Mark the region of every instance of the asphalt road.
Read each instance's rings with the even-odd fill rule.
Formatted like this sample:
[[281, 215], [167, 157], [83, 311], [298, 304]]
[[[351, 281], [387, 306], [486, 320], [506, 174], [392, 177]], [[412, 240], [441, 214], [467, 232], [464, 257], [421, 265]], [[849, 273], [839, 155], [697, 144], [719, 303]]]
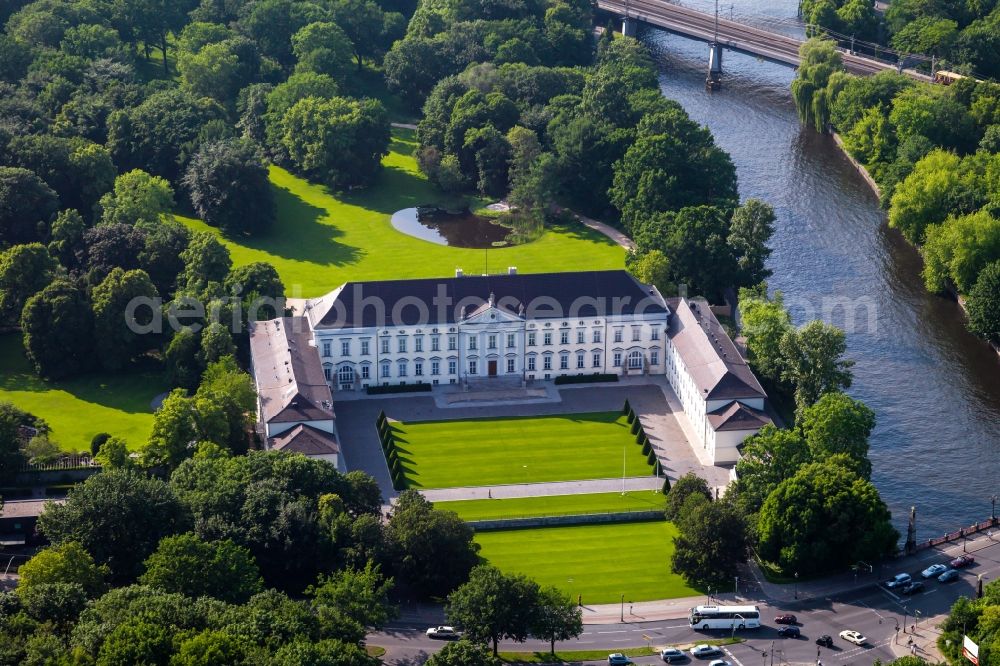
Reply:
[[[936, 634], [927, 618], [947, 613], [958, 596], [974, 596], [978, 575], [989, 581], [1000, 577], [1000, 541], [975, 553], [976, 564], [963, 570], [958, 581], [945, 584], [932, 579], [925, 582], [925, 590], [911, 597], [901, 596], [876, 584], [850, 593], [804, 602], [774, 603], [758, 598], [760, 591], [753, 588], [745, 591], [749, 603], [757, 603], [761, 608], [764, 625], [760, 629], [737, 632], [746, 642], [729, 646], [727, 659], [736, 666], [752, 666], [773, 664], [816, 664], [818, 658], [825, 664], [872, 664], [875, 659], [890, 661], [894, 658], [892, 643], [897, 640], [904, 646], [910, 636], [902, 630], [904, 614], [908, 628], [916, 621], [918, 635], [933, 638]], [[630, 622], [605, 625], [587, 625], [579, 639], [558, 644], [558, 648], [569, 650], [615, 650], [651, 644], [655, 647], [692, 644], [711, 638], [719, 639], [729, 635], [728, 631], [695, 632], [690, 629], [683, 619], [655, 622]], [[420, 664], [443, 643], [425, 637], [426, 624], [396, 623], [379, 633], [369, 636], [369, 643], [388, 648], [384, 663], [405, 666]], [[782, 613], [793, 613], [798, 617], [802, 638], [779, 638], [773, 617]], [[920, 568], [963, 552], [960, 546], [948, 548], [945, 554], [929, 551], [906, 571], [921, 581]], [[524, 644], [504, 643], [502, 649], [519, 651], [548, 650], [548, 643], [531, 640]], [[838, 634], [845, 629], [860, 631], [869, 639], [865, 646], [854, 646], [841, 639]], [[824, 633], [834, 637], [834, 648], [818, 647], [813, 641]], [[663, 663], [656, 657], [634, 658], [637, 664]]]

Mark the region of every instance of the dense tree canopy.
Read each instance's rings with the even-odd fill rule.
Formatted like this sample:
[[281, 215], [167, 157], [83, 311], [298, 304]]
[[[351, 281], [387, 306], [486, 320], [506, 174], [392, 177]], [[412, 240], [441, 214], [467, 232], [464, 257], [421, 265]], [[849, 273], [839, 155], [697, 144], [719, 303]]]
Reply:
[[876, 561], [894, 552], [899, 535], [891, 525], [889, 512], [874, 486], [846, 468], [834, 462], [815, 462], [801, 467], [794, 476], [781, 482], [765, 501], [760, 511], [757, 526], [760, 553], [765, 559], [779, 563], [783, 570], [804, 575], [826, 572], [861, 561]]
[[190, 163], [183, 179], [195, 211], [205, 222], [233, 235], [265, 233], [274, 222], [275, 206], [269, 182], [267, 169], [256, 145], [245, 139], [231, 139], [203, 144]]
[[161, 481], [127, 469], [96, 474], [72, 490], [64, 504], [49, 504], [39, 519], [39, 529], [56, 547], [74, 540], [82, 545], [98, 564], [109, 566], [112, 579], [117, 582], [132, 580], [140, 573], [143, 560], [154, 551], [161, 538], [181, 530], [188, 520], [187, 513], [170, 487]]
[[155, 550], [143, 564], [145, 571], [139, 579], [139, 583], [171, 592], [177, 592], [193, 597], [207, 596], [231, 603], [244, 603], [261, 590], [262, 582], [256, 563], [247, 549], [236, 545], [228, 539], [214, 542], [205, 542], [191, 532], [163, 538]]

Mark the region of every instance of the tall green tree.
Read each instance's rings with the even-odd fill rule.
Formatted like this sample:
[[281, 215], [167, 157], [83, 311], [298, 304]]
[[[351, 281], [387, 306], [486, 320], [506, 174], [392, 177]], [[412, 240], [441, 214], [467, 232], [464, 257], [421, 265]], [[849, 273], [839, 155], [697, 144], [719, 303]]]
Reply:
[[125, 271], [116, 267], [93, 291], [92, 302], [96, 348], [100, 365], [107, 370], [119, 370], [139, 354], [146, 351], [155, 345], [155, 338], [149, 330], [154, 317], [158, 315], [158, 293], [146, 273], [140, 270]]
[[768, 298], [765, 284], [762, 289], [740, 289], [738, 302], [741, 328], [746, 338], [751, 363], [758, 374], [776, 382], [782, 380], [783, 360], [780, 342], [786, 333], [792, 329], [790, 316], [784, 306], [782, 292], [776, 292]]
[[237, 236], [259, 234], [267, 231], [274, 222], [275, 206], [267, 170], [258, 147], [247, 139], [230, 139], [203, 144], [188, 167], [183, 180], [195, 211], [207, 224], [218, 227], [228, 234]]
[[397, 500], [387, 525], [386, 534], [392, 553], [393, 571], [427, 596], [453, 590], [465, 581], [478, 561], [478, 546], [473, 540], [473, 530], [453, 512], [439, 510], [415, 491], [403, 491]]
[[764, 502], [757, 520], [758, 547], [762, 557], [780, 565], [785, 572], [807, 575], [831, 571], [861, 561], [873, 562], [894, 552], [899, 535], [892, 526], [890, 513], [875, 487], [844, 466], [831, 462], [816, 462], [804, 466], [792, 477], [780, 483]]
[[249, 551], [227, 539], [219, 541], [207, 542], [192, 533], [164, 537], [143, 564], [145, 571], [139, 579], [141, 584], [162, 589], [168, 592], [177, 592], [193, 597], [209, 596], [229, 603], [238, 604], [246, 602], [250, 597], [262, 590], [262, 580], [255, 561]]
[[25, 353], [39, 375], [52, 380], [78, 375], [94, 367], [93, 315], [85, 291], [73, 282], [65, 279], [57, 279], [40, 292], [28, 300], [22, 312], [20, 322]]
[[530, 632], [532, 636], [550, 641], [550, 654], [555, 654], [554, 646], [556, 641], [567, 641], [578, 637], [583, 633], [582, 612], [578, 604], [571, 599], [568, 595], [557, 588], [550, 586], [539, 590], [537, 598], [537, 606], [531, 623]]
[[[369, 561], [363, 569], [348, 568], [326, 576], [321, 575], [316, 585], [307, 588], [307, 594], [312, 597], [312, 605], [318, 616], [325, 635], [350, 642], [362, 641], [367, 633], [380, 630], [396, 615], [397, 609], [389, 602], [389, 594], [394, 584], [393, 578], [384, 578], [378, 566]], [[351, 628], [344, 632], [345, 626]]]
[[775, 213], [773, 207], [758, 199], [750, 198], [732, 214], [728, 241], [736, 258], [736, 272], [735, 283], [739, 286], [750, 286], [759, 284], [771, 276], [771, 272], [765, 265], [772, 252], [768, 244], [774, 231]]
[[43, 242], [47, 239], [52, 221], [59, 206], [58, 196], [44, 181], [31, 171], [17, 167], [0, 166], [0, 247], [6, 248], [13, 245], [36, 242]]
[[177, 279], [178, 290], [190, 295], [200, 295], [213, 284], [221, 286], [229, 273], [232, 263], [228, 249], [210, 232], [198, 232], [193, 234], [187, 248], [179, 255], [184, 267]]
[[529, 637], [537, 610], [539, 591], [538, 584], [524, 576], [505, 574], [491, 565], [479, 565], [471, 571], [468, 581], [449, 594], [446, 612], [450, 621], [464, 628], [466, 636], [471, 640], [491, 644], [495, 656], [498, 652], [498, 642], [504, 639], [522, 643]]
[[801, 466], [812, 461], [809, 447], [798, 429], [779, 429], [769, 423], [755, 434], [745, 439], [741, 450], [742, 456], [736, 465], [737, 479], [727, 492], [727, 499], [731, 491], [735, 503], [746, 516], [753, 518], [769, 495], [780, 483], [793, 476]]
[[9, 326], [16, 324], [19, 320], [26, 301], [47, 286], [53, 277], [57, 265], [45, 246], [39, 242], [14, 246], [0, 253], [0, 321]]
[[814, 320], [797, 329], [786, 331], [778, 344], [783, 360], [782, 378], [794, 386], [796, 407], [800, 411], [813, 404], [824, 394], [850, 387], [853, 377], [851, 370], [855, 361], [843, 358], [846, 351], [846, 337], [843, 330], [818, 320]]
[[426, 664], [430, 666], [500, 666], [504, 663], [490, 651], [486, 646], [463, 639], [455, 642], [448, 643], [430, 657]]
[[21, 565], [18, 571], [19, 576], [18, 593], [22, 592], [36, 586], [58, 583], [78, 584], [84, 591], [88, 598], [97, 598], [107, 589], [106, 578], [109, 572], [107, 566], [98, 566], [81, 544], [74, 541], [68, 541], [56, 546], [50, 546], [41, 550]]
[[153, 176], [139, 169], [134, 169], [115, 178], [112, 190], [100, 198], [101, 222], [105, 224], [125, 224], [138, 226], [148, 229], [156, 228], [160, 223], [163, 216], [169, 215], [174, 206], [174, 190], [164, 178]]
[[134, 579], [141, 572], [141, 563], [152, 552], [163, 537], [181, 531], [190, 518], [173, 492], [163, 481], [129, 470], [116, 470], [99, 473], [71, 490], [64, 504], [49, 503], [37, 522], [39, 529], [56, 547], [71, 541], [79, 542], [93, 557], [95, 562], [110, 569], [112, 582], [120, 583]]
[[868, 458], [870, 434], [875, 425], [875, 414], [867, 405], [840, 392], [829, 392], [822, 395], [815, 404], [809, 406], [802, 411], [797, 423], [809, 448], [813, 460], [821, 461], [838, 454], [846, 454], [858, 464], [856, 470], [863, 479], [870, 479], [871, 471], [871, 464]]
[[739, 565], [746, 561], [747, 533], [744, 516], [737, 508], [727, 502], [716, 501], [697, 504], [689, 514], [683, 516], [679, 522], [680, 534], [675, 540], [672, 561], [673, 570], [681, 574], [689, 582], [700, 585], [731, 580], [739, 571]]
[[969, 329], [974, 333], [986, 339], [1000, 342], [1000, 260], [985, 267], [980, 273], [974, 286], [970, 291], [966, 304], [969, 318]]

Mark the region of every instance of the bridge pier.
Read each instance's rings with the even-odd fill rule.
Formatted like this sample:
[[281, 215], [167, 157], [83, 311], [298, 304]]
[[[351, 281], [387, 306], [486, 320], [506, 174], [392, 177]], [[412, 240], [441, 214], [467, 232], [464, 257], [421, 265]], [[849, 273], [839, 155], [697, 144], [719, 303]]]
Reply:
[[625, 16], [622, 22], [622, 35], [629, 37], [636, 37], [638, 29], [638, 19]]
[[721, 86], [722, 66], [722, 46], [719, 42], [714, 42], [709, 45], [709, 62], [708, 75], [706, 81], [706, 89], [715, 90]]

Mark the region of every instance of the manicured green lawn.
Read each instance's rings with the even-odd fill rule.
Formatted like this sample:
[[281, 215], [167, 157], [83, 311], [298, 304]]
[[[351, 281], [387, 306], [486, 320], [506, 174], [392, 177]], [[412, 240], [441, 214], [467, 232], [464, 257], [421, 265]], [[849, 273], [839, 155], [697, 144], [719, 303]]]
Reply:
[[531, 497], [511, 499], [463, 500], [434, 503], [436, 509], [455, 511], [463, 520], [470, 521], [503, 518], [548, 516], [640, 511], [660, 511], [664, 509], [666, 496], [660, 492], [644, 491], [633, 491], [623, 495], [619, 492]]
[[24, 355], [20, 333], [0, 335], [0, 400], [11, 402], [20, 408], [46, 420], [51, 428], [51, 439], [65, 450], [73, 452], [88, 450], [91, 438], [100, 431], [126, 439], [130, 448], [134, 449], [144, 444], [150, 433], [153, 415], [150, 403], [155, 396], [167, 390], [165, 379], [157, 373], [134, 373], [115, 375], [93, 374], [59, 382], [45, 382], [37, 377]]
[[480, 532], [474, 538], [481, 546], [480, 557], [504, 571], [524, 574], [543, 585], [554, 585], [575, 599], [580, 595], [584, 605], [619, 602], [623, 593], [626, 603], [698, 595], [699, 591], [689, 587], [679, 575], [673, 573], [670, 568], [674, 539], [678, 533], [674, 524], [663, 521], [541, 528]]
[[622, 477], [624, 463], [626, 476], [650, 475], [652, 471], [620, 411], [561, 415], [404, 423], [394, 422], [396, 447], [410, 488], [433, 488], [545, 482]]
[[[482, 249], [452, 248], [423, 241], [396, 231], [390, 224], [391, 213], [404, 208], [440, 202], [443, 197], [419, 172], [412, 154], [416, 144], [413, 131], [393, 130], [393, 138], [382, 175], [374, 186], [354, 192], [332, 194], [323, 186], [312, 184], [278, 167], [270, 168], [277, 205], [277, 223], [266, 237], [225, 241], [237, 266], [260, 260], [274, 264], [284, 282], [287, 297], [313, 297], [327, 292], [346, 281], [452, 276], [457, 266], [469, 273], [482, 273], [486, 267], [486, 253]], [[489, 264], [494, 272], [514, 265], [522, 272], [537, 272], [623, 268], [625, 251], [606, 237], [578, 224], [567, 226], [549, 228], [539, 240], [523, 245], [489, 250]], [[216, 231], [197, 219], [179, 218], [192, 229]]]

